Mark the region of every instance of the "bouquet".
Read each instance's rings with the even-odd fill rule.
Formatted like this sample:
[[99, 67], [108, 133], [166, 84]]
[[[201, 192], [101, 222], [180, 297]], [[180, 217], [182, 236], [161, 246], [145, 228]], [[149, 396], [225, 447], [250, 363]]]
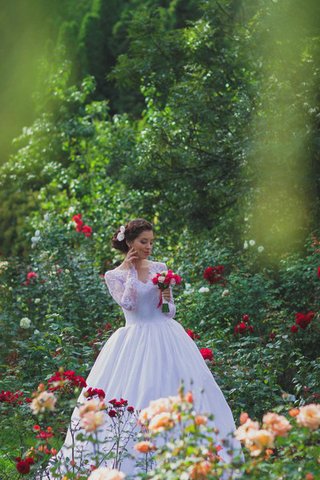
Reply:
[[182, 279], [179, 275], [175, 274], [172, 270], [167, 270], [169, 271], [164, 271], [156, 274], [152, 280], [153, 284], [157, 285], [160, 290], [160, 299], [158, 305], [158, 309], [161, 305], [162, 309], [162, 312], [169, 312], [169, 306], [167, 301], [162, 298], [162, 292], [170, 286], [177, 285], [181, 283]]

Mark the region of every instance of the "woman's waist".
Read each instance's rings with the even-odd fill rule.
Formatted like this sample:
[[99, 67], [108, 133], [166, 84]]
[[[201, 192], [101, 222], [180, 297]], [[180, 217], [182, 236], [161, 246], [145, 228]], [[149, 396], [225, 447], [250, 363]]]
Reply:
[[139, 324], [147, 324], [160, 323], [164, 323], [169, 319], [166, 315], [161, 312], [153, 313], [152, 315], [148, 314], [136, 313], [130, 312], [125, 315], [126, 323], [126, 325]]

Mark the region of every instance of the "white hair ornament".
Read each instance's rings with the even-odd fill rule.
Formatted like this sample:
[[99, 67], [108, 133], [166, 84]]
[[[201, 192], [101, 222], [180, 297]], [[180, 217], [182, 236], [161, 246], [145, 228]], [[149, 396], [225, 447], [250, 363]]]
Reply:
[[124, 235], [125, 230], [125, 226], [121, 225], [120, 228], [119, 233], [118, 231], [117, 237], [116, 237], [118, 241], [123, 241], [125, 237], [125, 233]]

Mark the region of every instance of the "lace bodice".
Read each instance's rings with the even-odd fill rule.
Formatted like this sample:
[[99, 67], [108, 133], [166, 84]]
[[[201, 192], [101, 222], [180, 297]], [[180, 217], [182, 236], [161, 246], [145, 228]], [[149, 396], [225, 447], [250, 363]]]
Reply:
[[127, 324], [139, 323], [147, 321], [158, 321], [174, 317], [176, 310], [172, 294], [172, 288], [170, 287], [171, 298], [169, 302], [169, 312], [164, 314], [158, 305], [160, 296], [159, 288], [153, 284], [152, 279], [156, 273], [167, 269], [166, 264], [159, 262], [149, 262], [149, 275], [146, 283], [139, 280], [137, 271], [133, 266], [129, 269], [117, 269], [110, 270], [105, 273], [105, 281], [112, 297], [123, 309]]

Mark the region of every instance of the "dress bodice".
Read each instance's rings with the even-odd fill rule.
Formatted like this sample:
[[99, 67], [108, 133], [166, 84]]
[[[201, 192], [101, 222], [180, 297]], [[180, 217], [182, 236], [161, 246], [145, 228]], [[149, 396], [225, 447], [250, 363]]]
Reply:
[[150, 262], [149, 267], [149, 275], [146, 282], [139, 280], [137, 270], [132, 266], [129, 270], [116, 268], [105, 273], [105, 280], [110, 293], [116, 302], [121, 306], [125, 316], [127, 326], [133, 324], [165, 321], [175, 316], [175, 307], [172, 295], [171, 287], [169, 287], [171, 292], [171, 299], [169, 303], [169, 313], [164, 313], [158, 305], [160, 298], [160, 291], [157, 285], [153, 284], [152, 279], [157, 272], [167, 270], [166, 264], [159, 262]]

